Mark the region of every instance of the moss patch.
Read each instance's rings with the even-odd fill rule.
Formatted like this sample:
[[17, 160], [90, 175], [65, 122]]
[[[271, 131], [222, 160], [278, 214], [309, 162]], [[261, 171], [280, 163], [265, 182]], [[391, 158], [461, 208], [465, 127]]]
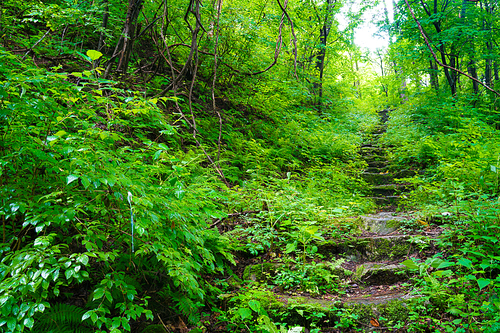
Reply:
[[269, 277], [274, 277], [276, 274], [276, 270], [282, 265], [273, 263], [265, 263], [261, 264], [253, 265], [246, 267], [242, 276], [242, 280], [248, 280], [258, 282], [266, 282]]

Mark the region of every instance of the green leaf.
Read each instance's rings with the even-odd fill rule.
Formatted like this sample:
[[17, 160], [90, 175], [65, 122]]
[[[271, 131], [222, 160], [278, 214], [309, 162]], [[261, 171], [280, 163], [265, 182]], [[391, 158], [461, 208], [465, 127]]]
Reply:
[[63, 130], [58, 131], [56, 134], [55, 132], [55, 136], [60, 137], [65, 136], [63, 135], [67, 134], [67, 132]]
[[15, 317], [11, 317], [7, 319], [7, 328], [12, 331], [14, 331], [16, 327], [16, 319]]
[[478, 285], [481, 291], [484, 287], [485, 287], [489, 285], [491, 281], [490, 279], [481, 278], [477, 280]]
[[482, 238], [490, 241], [494, 243], [496, 243], [500, 240], [496, 237], [490, 236], [482, 236]]
[[411, 269], [418, 269], [419, 267], [413, 260], [409, 259], [401, 263], [404, 265], [408, 268]]
[[241, 317], [244, 320], [251, 317], [253, 311], [248, 308], [239, 308], [238, 311], [238, 313]]
[[68, 278], [68, 280], [74, 275], [74, 271], [73, 269], [69, 269], [65, 271], [65, 276], [67, 280]]
[[56, 269], [53, 273], [53, 280], [54, 282], [58, 279], [59, 275], [59, 269]]
[[5, 304], [9, 298], [9, 296], [4, 296], [0, 298], [0, 307], [3, 306], [4, 302]]
[[105, 296], [110, 303], [112, 303], [113, 299], [111, 292], [107, 291], [105, 292]]
[[[85, 55], [80, 52], [76, 51], [76, 53], [86, 60], [86, 61], [91, 62], [92, 60], [89, 56]], [[73, 73], [72, 73], [73, 75], [75, 74]]]
[[93, 300], [99, 299], [103, 297], [105, 293], [104, 289], [102, 288], [98, 288], [94, 293]]
[[467, 268], [471, 268], [472, 266], [472, 264], [471, 260], [470, 260], [466, 258], [461, 258], [456, 262], [461, 265], [466, 267]]
[[104, 55], [100, 52], [95, 50], [88, 50], [86, 53], [89, 58], [93, 61], [98, 59]]
[[297, 242], [293, 242], [295, 243], [288, 243], [286, 246], [286, 248], [285, 253], [290, 253], [296, 250], [297, 244]]
[[78, 179], [79, 179], [79, 176], [70, 174], [70, 175], [67, 176], [67, 184], [69, 184]]
[[90, 310], [86, 312], [83, 315], [81, 320], [83, 321], [89, 318], [90, 318], [90, 317], [92, 313], [92, 311]]
[[23, 324], [24, 322], [24, 326], [26, 326], [28, 328], [32, 328], [34, 324], [34, 319], [30, 317], [26, 318], [25, 317]]
[[440, 269], [453, 266], [456, 264], [453, 262], [448, 261], [444, 261], [442, 262], [441, 262], [437, 268], [438, 269]]
[[443, 260], [439, 258], [433, 258], [431, 262], [431, 267], [436, 268], [440, 266], [443, 262]]
[[250, 300], [248, 304], [252, 310], [258, 313], [259, 313], [261, 309], [261, 305], [259, 301], [255, 300]]

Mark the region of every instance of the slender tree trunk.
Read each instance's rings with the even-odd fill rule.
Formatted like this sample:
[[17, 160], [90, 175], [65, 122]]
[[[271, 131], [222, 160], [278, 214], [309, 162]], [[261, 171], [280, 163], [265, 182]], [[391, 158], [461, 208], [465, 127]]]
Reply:
[[130, 59], [130, 55], [135, 37], [136, 31], [136, 23], [141, 10], [143, 5], [143, 0], [129, 0], [129, 7], [125, 24], [124, 29], [125, 35], [124, 41], [124, 45], [121, 54], [119, 63], [117, 67], [117, 71], [127, 72], [128, 67]]
[[108, 0], [102, 0], [102, 2], [104, 9], [103, 19], [102, 24], [101, 26], [103, 31], [101, 31], [98, 44], [97, 50], [101, 50], [104, 44], [105, 36], [105, 30], [107, 29], [109, 16], [109, 8], [108, 4], [109, 4]]
[[315, 55], [316, 61], [316, 68], [319, 74], [319, 78], [318, 82], [314, 84], [314, 88], [318, 96], [320, 105], [323, 95], [323, 80], [325, 63], [327, 42], [331, 27], [333, 23], [333, 15], [332, 15], [335, 5], [336, 0], [327, 0], [327, 7], [323, 25], [320, 30], [320, 39], [319, 48]]
[[498, 63], [499, 62], [495, 61], [493, 63], [494, 74], [495, 82], [496, 82], [500, 81], [499, 72], [499, 68]]
[[[475, 61], [474, 59], [471, 59], [467, 67], [468, 74], [476, 79], [478, 79]], [[476, 81], [472, 81], [474, 94], [477, 95], [479, 94], [479, 85]]]
[[108, 76], [115, 59], [119, 56], [119, 62], [116, 71], [120, 71], [126, 75], [130, 59], [130, 55], [135, 37], [135, 25], [143, 5], [143, 0], [129, 0], [128, 5], [128, 9], [126, 19], [122, 31], [122, 35], [118, 41], [112, 56], [108, 61], [106, 70], [103, 77], [107, 77]]
[[[457, 83], [456, 78], [457, 76], [455, 72], [451, 71], [446, 67], [443, 67], [446, 79], [450, 88], [451, 96], [455, 96], [457, 92]], [[445, 48], [443, 44], [441, 44], [439, 48], [441, 56], [441, 60], [444, 65], [449, 66], [455, 68], [455, 62], [453, 57], [450, 58], [450, 62], [448, 64], [448, 61], [446, 57], [446, 53]]]
[[438, 74], [439, 72], [438, 67], [435, 61], [431, 59], [430, 61], [429, 59], [430, 65], [430, 80], [431, 86], [436, 92], [437, 94], [439, 91], [439, 79]]

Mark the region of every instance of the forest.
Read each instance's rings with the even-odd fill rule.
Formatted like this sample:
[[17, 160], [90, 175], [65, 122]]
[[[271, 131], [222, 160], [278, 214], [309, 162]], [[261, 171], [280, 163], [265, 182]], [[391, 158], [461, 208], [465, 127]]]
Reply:
[[[0, 5], [0, 332], [104, 333], [229, 332], [296, 333], [343, 332], [500, 332], [500, 14], [497, 0], [263, 0], [1, 0]], [[377, 26], [377, 35], [388, 41], [375, 49], [355, 44], [358, 31], [367, 23]]]

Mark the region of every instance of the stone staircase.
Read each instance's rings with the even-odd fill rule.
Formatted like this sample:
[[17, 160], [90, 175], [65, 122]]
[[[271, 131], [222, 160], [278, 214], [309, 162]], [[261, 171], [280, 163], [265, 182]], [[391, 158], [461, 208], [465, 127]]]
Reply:
[[[275, 307], [275, 311], [295, 309], [299, 313], [323, 313], [321, 325], [321, 332], [333, 332], [370, 331], [385, 332], [406, 320], [408, 313], [407, 305], [413, 298], [409, 272], [401, 262], [412, 257], [418, 257], [422, 259], [433, 254], [434, 239], [439, 236], [440, 230], [415, 233], [404, 233], [400, 231], [402, 225], [411, 225], [415, 223], [408, 214], [395, 212], [399, 198], [409, 188], [407, 185], [394, 183], [394, 179], [412, 176], [415, 172], [407, 170], [394, 170], [388, 157], [387, 148], [380, 144], [378, 139], [386, 131], [386, 123], [389, 117], [388, 110], [379, 112], [380, 122], [375, 132], [367, 139], [360, 152], [369, 166], [361, 176], [373, 187], [371, 197], [379, 207], [378, 213], [350, 219], [352, 236], [345, 238], [330, 238], [324, 231], [325, 240], [318, 240], [311, 243], [316, 247], [324, 268], [330, 270], [331, 276], [336, 276], [339, 287], [337, 293], [305, 292], [288, 292], [279, 288], [274, 289], [276, 302], [270, 302], [269, 308]], [[243, 275], [243, 280], [272, 283], [274, 277], [285, 268], [290, 269], [289, 265], [282, 263], [267, 263], [247, 266]], [[288, 323], [295, 323], [304, 327], [310, 327], [311, 320], [302, 315], [297, 315], [297, 319], [288, 318]], [[344, 321], [346, 326], [339, 329], [342, 314], [349, 314]], [[426, 244], [416, 244], [415, 239]]]
[[392, 210], [396, 207], [401, 194], [409, 189], [408, 185], [394, 183], [394, 179], [410, 177], [415, 175], [415, 171], [409, 170], [394, 170], [391, 166], [388, 157], [387, 147], [379, 143], [379, 139], [386, 131], [388, 118], [389, 120], [388, 110], [379, 111], [380, 122], [375, 131], [371, 134], [366, 142], [362, 145], [360, 153], [363, 158], [367, 163], [368, 167], [362, 175], [366, 182], [372, 185], [372, 198], [379, 207], [383, 210]]

